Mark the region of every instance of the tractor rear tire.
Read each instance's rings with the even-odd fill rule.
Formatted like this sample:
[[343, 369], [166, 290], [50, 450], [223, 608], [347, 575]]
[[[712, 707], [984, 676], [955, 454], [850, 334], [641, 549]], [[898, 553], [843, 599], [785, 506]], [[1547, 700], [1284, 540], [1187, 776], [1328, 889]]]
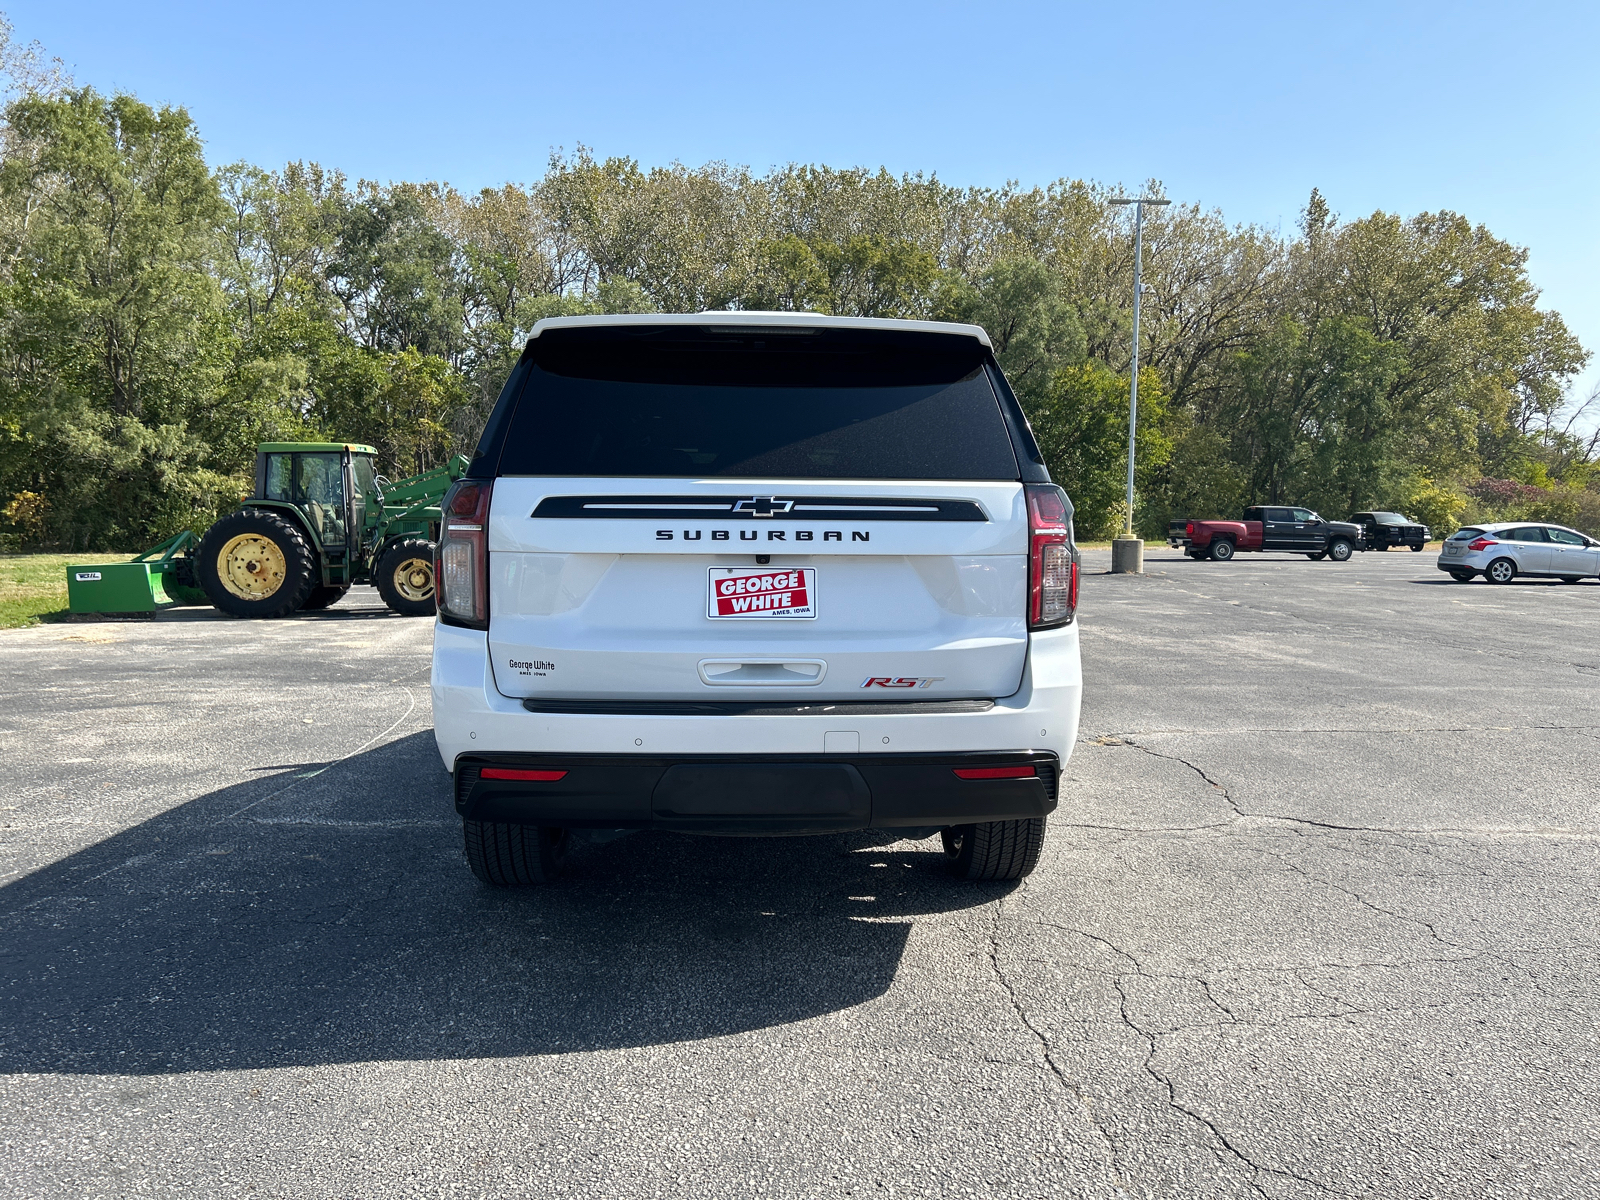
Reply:
[[382, 554], [373, 572], [374, 583], [385, 604], [392, 610], [404, 616], [433, 617], [436, 611], [436, 594], [434, 576], [435, 547], [432, 542], [421, 538], [408, 538], [395, 543]]
[[330, 608], [341, 600], [349, 591], [349, 585], [319, 585], [313, 588], [310, 595], [302, 606], [302, 611], [316, 611]]
[[245, 509], [218, 520], [203, 537], [197, 557], [199, 581], [208, 599], [219, 610], [235, 617], [265, 619], [284, 617], [301, 609], [320, 582], [315, 554], [304, 533], [292, 521], [269, 509]]

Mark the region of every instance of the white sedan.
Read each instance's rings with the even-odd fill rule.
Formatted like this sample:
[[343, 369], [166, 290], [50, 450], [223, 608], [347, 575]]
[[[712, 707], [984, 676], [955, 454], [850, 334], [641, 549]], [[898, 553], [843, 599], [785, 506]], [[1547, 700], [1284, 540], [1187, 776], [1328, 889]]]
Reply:
[[1435, 565], [1458, 581], [1466, 582], [1478, 575], [1493, 583], [1509, 583], [1520, 575], [1558, 578], [1568, 582], [1600, 577], [1600, 541], [1563, 526], [1528, 522], [1497, 522], [1462, 528], [1445, 542]]

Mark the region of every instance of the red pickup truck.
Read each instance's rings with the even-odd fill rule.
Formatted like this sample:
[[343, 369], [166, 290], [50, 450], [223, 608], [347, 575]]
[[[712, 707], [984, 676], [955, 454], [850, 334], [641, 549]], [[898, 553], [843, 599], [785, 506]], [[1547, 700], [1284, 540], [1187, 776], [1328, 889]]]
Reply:
[[1175, 527], [1169, 530], [1168, 545], [1183, 548], [1188, 557], [1228, 561], [1238, 552], [1275, 551], [1302, 553], [1314, 560], [1329, 558], [1340, 562], [1347, 561], [1355, 550], [1364, 548], [1362, 527], [1351, 523], [1327, 521], [1309, 509], [1294, 507], [1260, 506], [1246, 509], [1240, 521], [1208, 520], [1186, 520], [1181, 531]]

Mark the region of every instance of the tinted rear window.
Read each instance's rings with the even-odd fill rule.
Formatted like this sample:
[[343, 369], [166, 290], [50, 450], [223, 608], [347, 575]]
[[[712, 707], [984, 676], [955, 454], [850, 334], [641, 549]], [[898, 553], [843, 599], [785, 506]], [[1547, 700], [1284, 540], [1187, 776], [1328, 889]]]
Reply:
[[971, 339], [934, 334], [846, 330], [794, 332], [757, 328], [712, 329], [613, 327], [550, 331], [533, 343], [533, 362], [507, 432], [498, 472], [504, 475], [1016, 480], [1020, 472], [1000, 406], [984, 369], [983, 349]]

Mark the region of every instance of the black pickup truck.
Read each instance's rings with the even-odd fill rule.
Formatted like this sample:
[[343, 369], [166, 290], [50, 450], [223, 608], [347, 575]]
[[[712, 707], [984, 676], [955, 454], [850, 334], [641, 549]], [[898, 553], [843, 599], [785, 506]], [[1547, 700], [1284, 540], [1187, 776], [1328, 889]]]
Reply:
[[1350, 519], [1351, 523], [1361, 526], [1366, 549], [1384, 551], [1393, 546], [1408, 546], [1413, 552], [1421, 552], [1432, 535], [1428, 527], [1397, 512], [1376, 511], [1355, 513]]

